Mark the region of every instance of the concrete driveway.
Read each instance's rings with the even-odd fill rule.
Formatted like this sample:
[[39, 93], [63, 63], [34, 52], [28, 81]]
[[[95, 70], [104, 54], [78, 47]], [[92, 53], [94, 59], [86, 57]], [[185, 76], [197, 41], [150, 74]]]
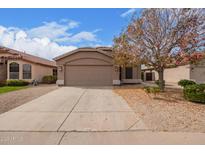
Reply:
[[203, 133], [181, 133], [151, 132], [139, 117], [127, 104], [124, 99], [111, 91], [113, 90], [109, 87], [79, 88], [81, 87], [62, 87], [12, 110], [0, 115], [0, 144], [196, 144], [205, 143], [205, 137]]

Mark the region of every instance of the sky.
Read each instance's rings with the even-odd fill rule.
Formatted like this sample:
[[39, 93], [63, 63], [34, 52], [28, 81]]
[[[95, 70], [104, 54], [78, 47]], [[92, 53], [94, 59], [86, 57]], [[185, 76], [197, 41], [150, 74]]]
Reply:
[[0, 9], [0, 45], [25, 52], [31, 54], [45, 58], [50, 60], [57, 56], [62, 54], [73, 50], [79, 47], [83, 47], [112, 46], [114, 36], [119, 35], [121, 31], [125, 28], [131, 19], [132, 15], [141, 10], [137, 9]]

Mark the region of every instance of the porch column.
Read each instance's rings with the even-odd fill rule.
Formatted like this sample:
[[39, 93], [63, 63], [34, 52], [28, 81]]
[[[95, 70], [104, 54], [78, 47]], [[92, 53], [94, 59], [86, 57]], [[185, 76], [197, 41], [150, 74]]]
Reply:
[[56, 84], [60, 86], [63, 86], [65, 84], [65, 80], [64, 82], [65, 78], [64, 80], [65, 76], [65, 71], [66, 73], [65, 69], [65, 65], [59, 64], [57, 62], [57, 67], [58, 65], [57, 70], [57, 80]]
[[19, 63], [19, 80], [23, 80], [23, 64], [21, 63]]
[[9, 74], [10, 70], [9, 65], [10, 63], [8, 59], [7, 64], [7, 80], [11, 79], [10, 78], [10, 72]]
[[113, 66], [113, 85], [120, 85], [121, 84], [120, 77], [120, 68], [116, 66]]

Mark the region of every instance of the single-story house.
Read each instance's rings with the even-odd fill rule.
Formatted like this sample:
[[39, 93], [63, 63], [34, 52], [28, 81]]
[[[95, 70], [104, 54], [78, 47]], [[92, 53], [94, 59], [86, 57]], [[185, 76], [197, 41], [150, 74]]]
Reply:
[[83, 48], [79, 48], [73, 51], [64, 54], [53, 59], [56, 61], [58, 73], [58, 78], [57, 83], [58, 85], [71, 86], [102, 86], [119, 85], [125, 83], [140, 83], [141, 81], [141, 66], [133, 67], [129, 67], [120, 69], [113, 64], [112, 48], [108, 47], [100, 47], [94, 48], [87, 47]]
[[18, 79], [25, 80], [29, 82], [30, 82], [35, 79], [36, 80], [40, 82], [41, 82], [43, 76], [50, 75], [57, 75], [57, 70], [55, 61], [52, 61], [35, 56], [22, 52], [4, 47], [0, 47], [0, 81], [2, 81], [12, 79]]
[[[196, 64], [188, 64], [182, 65], [175, 67], [166, 68], [164, 71], [164, 78], [165, 82], [170, 83], [176, 83], [181, 80], [183, 79], [192, 80], [198, 83], [205, 83], [205, 59], [202, 60]], [[158, 80], [158, 73], [151, 68], [143, 67], [142, 68], [142, 74], [141, 74], [143, 82], [144, 81], [153, 81]]]

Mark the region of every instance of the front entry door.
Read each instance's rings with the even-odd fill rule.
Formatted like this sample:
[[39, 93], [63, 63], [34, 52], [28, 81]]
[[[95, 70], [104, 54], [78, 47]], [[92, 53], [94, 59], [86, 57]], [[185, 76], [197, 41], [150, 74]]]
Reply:
[[133, 77], [133, 68], [131, 67], [126, 67], [125, 71], [125, 75], [126, 79], [132, 79]]
[[146, 72], [146, 81], [152, 81], [152, 72]]

